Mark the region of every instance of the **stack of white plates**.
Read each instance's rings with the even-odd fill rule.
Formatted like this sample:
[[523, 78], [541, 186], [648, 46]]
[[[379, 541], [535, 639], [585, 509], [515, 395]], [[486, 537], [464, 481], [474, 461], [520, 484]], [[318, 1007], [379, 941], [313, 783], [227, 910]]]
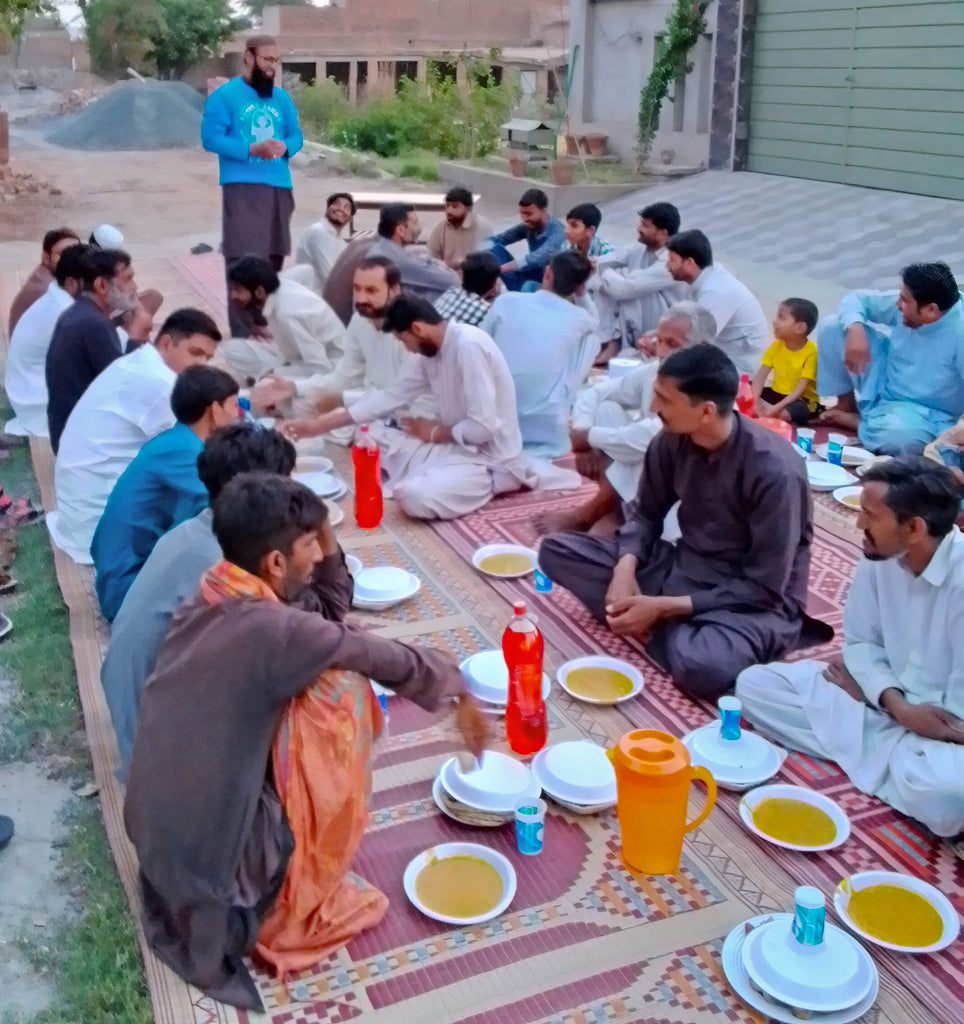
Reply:
[[417, 593], [421, 586], [419, 578], [403, 569], [390, 566], [380, 566], [371, 568], [363, 568], [353, 574], [354, 582], [354, 590], [353, 603], [355, 607], [367, 610], [383, 610], [410, 598]]
[[537, 799], [541, 793], [541, 788], [527, 765], [505, 754], [486, 749], [477, 768], [468, 772], [461, 771], [457, 757], [452, 757], [442, 765], [438, 775], [438, 780], [444, 792], [464, 807], [502, 817], [507, 821], [513, 817], [517, 804], [523, 800]]
[[738, 740], [724, 739], [721, 734], [721, 722], [714, 721], [685, 735], [682, 740], [690, 754], [691, 763], [708, 769], [719, 786], [728, 789], [742, 790], [765, 782], [779, 770], [786, 756], [785, 752], [759, 735], [742, 730]]
[[291, 478], [306, 486], [320, 497], [335, 500], [344, 496], [347, 491], [347, 486], [343, 481], [329, 472], [309, 471], [305, 472], [294, 472]]
[[878, 973], [873, 961], [860, 944], [839, 928], [826, 923], [823, 943], [817, 946], [801, 946], [792, 934], [793, 914], [784, 913], [755, 917], [733, 929], [725, 940], [722, 956], [724, 972], [737, 995], [752, 1007], [773, 1020], [795, 1024], [802, 1018], [811, 1018], [823, 1024], [846, 1024], [864, 1014], [876, 1000], [879, 984]]
[[[848, 445], [843, 447], [842, 456], [842, 465], [846, 467], [856, 467], [875, 458], [874, 454], [861, 446], [850, 446]], [[828, 451], [829, 445], [825, 442], [815, 447], [815, 451], [822, 459], [826, 460], [828, 456]]]
[[842, 466], [826, 462], [810, 461], [806, 463], [809, 486], [815, 491], [832, 491], [838, 488], [854, 483], [856, 478]]
[[544, 749], [532, 761], [532, 774], [545, 792], [556, 802], [575, 813], [592, 814], [608, 809], [616, 803], [616, 779], [614, 769], [604, 749], [590, 741], [579, 740], [559, 743]]
[[[460, 667], [467, 689], [474, 697], [486, 706], [482, 709], [495, 714], [504, 714], [508, 696], [508, 669], [501, 650], [495, 649], [477, 653], [464, 660]], [[547, 700], [551, 689], [551, 679], [543, 672], [542, 697]]]

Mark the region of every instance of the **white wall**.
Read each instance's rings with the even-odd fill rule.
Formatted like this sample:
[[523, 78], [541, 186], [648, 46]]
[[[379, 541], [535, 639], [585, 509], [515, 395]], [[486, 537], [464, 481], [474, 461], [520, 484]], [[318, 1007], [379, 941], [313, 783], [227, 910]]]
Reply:
[[[640, 91], [651, 68], [657, 35], [663, 33], [672, 0], [599, 0], [591, 4], [586, 0], [572, 0], [570, 10], [570, 54], [578, 44], [570, 101], [570, 122], [573, 130], [589, 126], [610, 136], [610, 148], [627, 158], [634, 152]], [[674, 164], [698, 164], [707, 162], [709, 147], [709, 126], [712, 88], [713, 38], [717, 8], [715, 2], [707, 11], [707, 33], [690, 54], [694, 67], [687, 77], [683, 96], [676, 99], [676, 110], [670, 100], [664, 100], [659, 131], [652, 150], [651, 161], [659, 162], [662, 149], [675, 149]]]

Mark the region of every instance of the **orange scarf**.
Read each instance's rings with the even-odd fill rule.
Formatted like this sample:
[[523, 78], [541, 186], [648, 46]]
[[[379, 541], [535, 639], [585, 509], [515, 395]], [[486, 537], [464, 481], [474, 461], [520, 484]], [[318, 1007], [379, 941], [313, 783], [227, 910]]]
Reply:
[[[361, 931], [377, 924], [387, 911], [388, 898], [348, 870], [367, 826], [371, 775], [371, 743], [381, 726], [381, 711], [368, 679], [359, 673], [333, 667], [322, 672], [314, 684], [289, 703], [271, 749], [274, 778], [296, 844], [280, 894], [261, 924], [256, 951], [280, 976], [311, 967]], [[207, 572], [201, 582], [202, 597], [210, 604], [243, 597], [280, 600], [261, 579], [224, 560]]]

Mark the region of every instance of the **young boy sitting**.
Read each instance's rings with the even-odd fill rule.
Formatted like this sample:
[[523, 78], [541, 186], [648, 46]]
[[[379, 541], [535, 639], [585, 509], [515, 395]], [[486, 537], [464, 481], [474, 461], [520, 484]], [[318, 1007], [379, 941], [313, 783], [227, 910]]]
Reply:
[[[805, 426], [811, 415], [818, 410], [818, 396], [816, 391], [817, 345], [808, 337], [818, 321], [818, 310], [814, 303], [805, 299], [789, 298], [779, 305], [772, 325], [775, 339], [762, 355], [762, 364], [753, 379], [752, 386], [756, 415], [778, 418], [797, 426]], [[765, 386], [772, 370], [773, 376], [771, 386]]]

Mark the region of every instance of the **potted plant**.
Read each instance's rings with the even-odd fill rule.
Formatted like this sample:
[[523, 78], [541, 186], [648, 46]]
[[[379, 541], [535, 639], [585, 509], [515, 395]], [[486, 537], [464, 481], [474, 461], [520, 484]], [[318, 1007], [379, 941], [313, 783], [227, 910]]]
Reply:
[[510, 152], [508, 156], [508, 161], [511, 174], [516, 177], [523, 177], [526, 175], [528, 160], [528, 154], [520, 152]]
[[572, 185], [573, 179], [574, 161], [568, 157], [564, 157], [551, 161], [550, 166], [550, 173], [553, 183], [557, 185]]
[[605, 155], [606, 148], [606, 144], [608, 140], [608, 135], [601, 133], [587, 133], [585, 137], [588, 150], [590, 155], [598, 157]]

